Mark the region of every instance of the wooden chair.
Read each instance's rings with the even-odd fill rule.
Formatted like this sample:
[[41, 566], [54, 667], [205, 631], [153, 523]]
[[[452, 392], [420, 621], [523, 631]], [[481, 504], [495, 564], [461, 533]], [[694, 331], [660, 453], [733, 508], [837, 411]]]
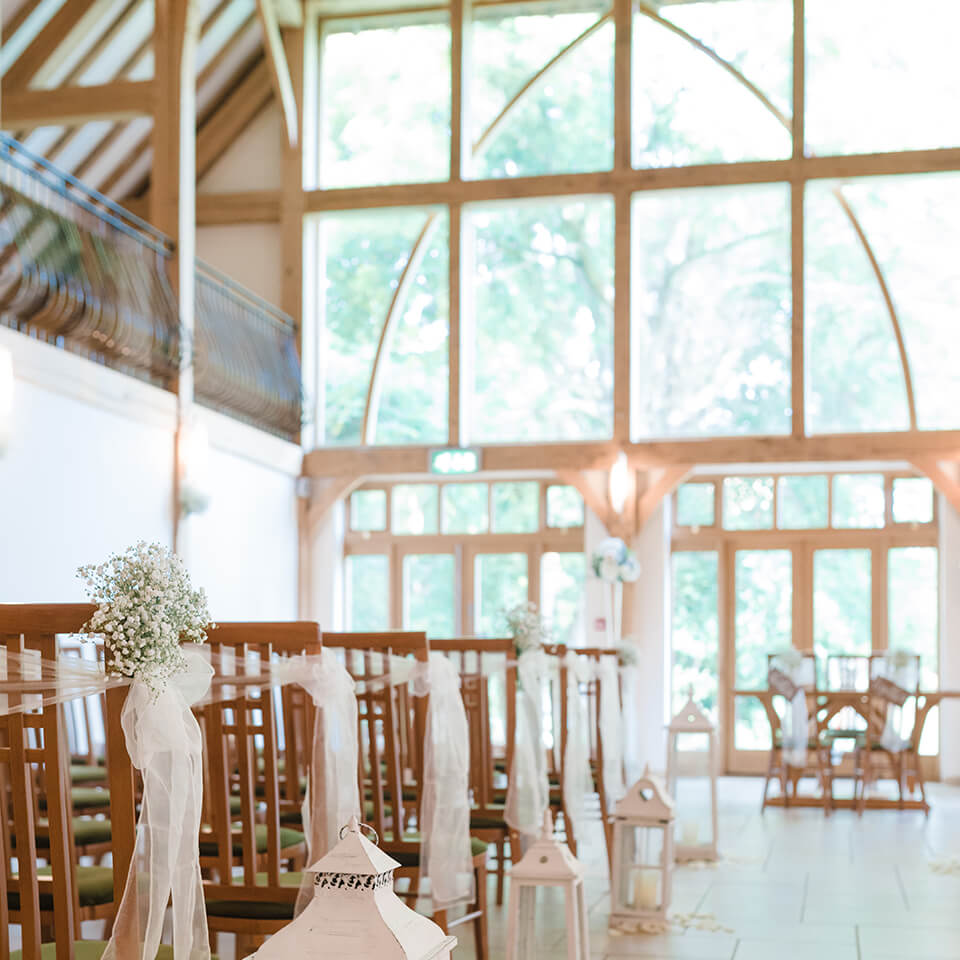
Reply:
[[[394, 875], [411, 880], [411, 889], [399, 895], [415, 900], [418, 894], [422, 841], [408, 812], [414, 806], [417, 826], [420, 822], [419, 808], [422, 765], [428, 697], [411, 697], [403, 688], [391, 684], [391, 657], [411, 657], [426, 663], [430, 649], [425, 633], [323, 633], [324, 648], [342, 650], [345, 666], [361, 687], [358, 697], [361, 796], [365, 799], [365, 818], [381, 837], [381, 847], [402, 865]], [[472, 922], [478, 959], [486, 960], [488, 951], [486, 927], [486, 842], [478, 838], [471, 839], [477, 901], [462, 918], [448, 919], [446, 910], [434, 910], [433, 918], [445, 931]]]
[[[497, 760], [502, 757], [508, 770], [513, 755], [516, 699], [516, 667], [513, 661], [515, 654], [512, 638], [452, 638], [430, 640], [430, 650], [442, 652], [456, 664], [461, 680], [461, 688], [470, 734], [471, 834], [496, 848], [497, 866], [496, 904], [502, 906], [506, 874], [507, 844], [511, 831], [504, 818], [505, 805], [497, 794]], [[499, 661], [494, 669], [489, 669], [493, 660]], [[515, 837], [509, 849], [517, 849]]]
[[[898, 793], [897, 806], [905, 810], [907, 795], [919, 787], [923, 810], [929, 812], [919, 760], [919, 743], [920, 731], [917, 724], [921, 658], [919, 654], [905, 654], [898, 670], [893, 667], [891, 658], [886, 654], [872, 654], [869, 659], [869, 703], [866, 713], [867, 730], [854, 752], [855, 792], [858, 814], [862, 815], [866, 805], [866, 790], [882, 778], [896, 781]], [[888, 736], [903, 743], [903, 749], [895, 749], [889, 741]]]
[[[123, 890], [134, 845], [135, 818], [132, 770], [126, 752], [120, 719], [126, 688], [108, 690], [107, 742], [111, 805], [113, 867], [77, 867], [74, 851], [74, 821], [69, 800], [68, 741], [63, 709], [55, 705], [0, 716], [0, 768], [3, 774], [7, 826], [0, 835], [5, 857], [0, 876], [0, 924], [6, 932], [0, 944], [0, 957], [14, 956], [34, 960], [55, 956], [57, 960], [71, 960], [76, 954], [81, 920], [112, 916]], [[36, 650], [43, 659], [54, 661], [58, 655], [57, 634], [75, 633], [94, 611], [92, 604], [0, 604], [0, 646], [13, 653]], [[20, 923], [22, 950], [9, 952], [9, 923]], [[102, 942], [83, 942], [83, 957], [99, 957], [106, 944]], [[8, 662], [6, 685], [19, 680], [17, 665]], [[46, 823], [43, 841], [37, 843], [41, 806]], [[9, 692], [5, 698], [12, 704], [25, 699]], [[16, 857], [17, 871], [11, 871], [11, 853]], [[16, 836], [16, 846], [13, 850], [10, 836]]]
[[[269, 682], [269, 665], [272, 654], [319, 653], [319, 629], [315, 623], [221, 623], [210, 635], [210, 653], [220, 674], [215, 695], [196, 710], [205, 739], [205, 816], [209, 824], [201, 831], [200, 848], [210, 938], [223, 931], [236, 934], [238, 957], [255, 949], [263, 939], [291, 921], [304, 867], [305, 841], [303, 833], [281, 824], [281, 784], [277, 734], [279, 726], [275, 693]], [[227, 670], [238, 680], [234, 685], [222, 686]]]
[[[826, 720], [818, 711], [819, 688], [816, 657], [810, 652], [802, 652], [801, 684], [807, 700], [806, 763], [802, 767], [791, 764], [786, 757], [784, 723], [784, 714], [789, 707], [786, 686], [793, 682], [775, 667], [778, 653], [768, 654], [768, 683], [771, 689], [768, 696], [761, 698], [771, 729], [771, 745], [761, 809], [765, 810], [769, 805], [809, 805], [809, 797], [802, 800], [797, 790], [800, 780], [809, 776], [818, 780], [822, 794], [815, 802], [829, 812], [832, 804], [832, 779], [831, 744], [825, 733]], [[770, 798], [769, 789], [773, 780], [780, 784], [780, 797]]]

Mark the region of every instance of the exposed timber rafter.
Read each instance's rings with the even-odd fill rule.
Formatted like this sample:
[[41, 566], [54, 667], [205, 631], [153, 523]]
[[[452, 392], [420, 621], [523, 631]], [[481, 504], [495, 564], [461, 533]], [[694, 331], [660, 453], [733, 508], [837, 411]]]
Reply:
[[960, 514], [960, 461], [942, 462], [933, 457], [914, 457], [911, 461], [913, 465], [930, 479], [936, 488], [946, 499], [956, 511]]
[[77, 126], [88, 122], [102, 120], [123, 120], [152, 114], [154, 106], [154, 86], [152, 81], [121, 81], [93, 86], [70, 86], [48, 89], [4, 90], [3, 123], [6, 129], [20, 128], [27, 129], [40, 126]]
[[257, 0], [257, 9], [264, 36], [264, 46], [272, 83], [280, 103], [289, 145], [296, 146], [299, 138], [297, 103], [293, 82], [280, 29], [281, 25], [278, 8], [278, 0]]

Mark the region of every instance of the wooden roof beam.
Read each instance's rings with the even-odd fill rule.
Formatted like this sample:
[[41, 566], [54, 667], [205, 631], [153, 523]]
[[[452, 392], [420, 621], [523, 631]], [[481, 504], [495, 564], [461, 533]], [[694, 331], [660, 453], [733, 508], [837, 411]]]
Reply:
[[62, 6], [10, 67], [3, 79], [5, 102], [9, 91], [25, 88], [82, 20], [102, 0], [70, 0]]
[[278, 8], [280, 5], [279, 0], [257, 0], [257, 9], [264, 35], [264, 44], [271, 80], [281, 106], [289, 144], [293, 147], [297, 146], [298, 134], [297, 105], [293, 82], [286, 56], [284, 44], [281, 34]]
[[154, 87], [152, 81], [127, 82], [123, 81], [91, 86], [71, 86], [49, 89], [4, 90], [3, 123], [6, 129], [29, 129], [40, 126], [77, 125], [99, 120], [120, 120], [152, 114], [154, 106]]

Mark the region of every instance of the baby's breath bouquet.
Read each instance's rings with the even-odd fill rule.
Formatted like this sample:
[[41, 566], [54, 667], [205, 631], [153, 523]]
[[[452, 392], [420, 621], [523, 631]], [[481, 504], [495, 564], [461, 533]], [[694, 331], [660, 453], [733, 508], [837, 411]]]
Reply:
[[97, 565], [79, 567], [78, 574], [85, 582], [89, 598], [99, 606], [81, 632], [103, 636], [106, 648], [106, 667], [109, 673], [141, 680], [157, 695], [164, 687], [168, 679], [185, 668], [185, 659], [180, 647], [182, 641], [203, 643], [210, 620], [205, 590], [194, 588], [180, 558], [160, 544], [141, 542]]
[[546, 625], [538, 612], [537, 605], [532, 602], [520, 604], [506, 612], [505, 617], [508, 628], [514, 640], [515, 649], [518, 656], [528, 651], [542, 647], [548, 639], [548, 631]]

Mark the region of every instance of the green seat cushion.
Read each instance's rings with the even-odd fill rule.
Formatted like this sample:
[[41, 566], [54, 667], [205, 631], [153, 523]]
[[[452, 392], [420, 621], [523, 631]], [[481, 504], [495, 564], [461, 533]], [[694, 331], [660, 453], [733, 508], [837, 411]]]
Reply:
[[[75, 960], [100, 960], [107, 945], [107, 941], [95, 941], [79, 940], [74, 942], [74, 952]], [[41, 960], [56, 960], [56, 948], [54, 943], [46, 943], [41, 945]], [[174, 960], [173, 947], [162, 943], [156, 956], [156, 960]], [[10, 960], [22, 960], [22, 952], [18, 950], [10, 953]], [[217, 960], [213, 956], [210, 960]]]
[[[73, 826], [75, 846], [83, 846], [93, 844], [110, 843], [112, 836], [111, 821], [103, 819], [73, 818]], [[49, 836], [47, 832], [48, 822], [41, 818], [37, 823], [36, 848], [45, 850], [49, 848]], [[11, 846], [16, 847], [15, 837], [11, 835]]]
[[[108, 808], [110, 803], [109, 790], [93, 787], [75, 786], [71, 788], [72, 805], [75, 810], [96, 810]], [[46, 809], [46, 796], [42, 793], [38, 799], [38, 805], [41, 810]]]
[[[113, 872], [111, 867], [87, 866], [77, 866], [76, 872], [79, 906], [84, 907], [96, 906], [113, 902]], [[52, 911], [54, 907], [52, 890], [43, 889], [40, 894], [39, 902], [41, 911]], [[19, 891], [12, 890], [8, 892], [8, 908], [13, 911], [19, 910], [20, 904]], [[51, 867], [40, 867], [37, 872], [41, 876], [51, 876]]]
[[498, 804], [495, 808], [482, 811], [471, 811], [471, 815], [470, 824], [471, 828], [499, 827], [506, 828], [504, 813], [505, 807]]
[[108, 775], [105, 767], [97, 765], [79, 764], [72, 764], [70, 768], [70, 775], [72, 784], [77, 785], [105, 782]]
[[[280, 846], [282, 850], [304, 843], [305, 839], [303, 833], [286, 827], [280, 827]], [[257, 853], [266, 853], [268, 844], [267, 829], [266, 824], [256, 824], [255, 829], [255, 838]], [[201, 856], [210, 857], [217, 857], [218, 847], [216, 840], [202, 840], [199, 846]], [[242, 842], [235, 839], [233, 847], [233, 856], [241, 856], [243, 851]]]
[[[389, 848], [389, 841], [385, 844], [388, 855], [398, 861], [402, 867], [419, 867], [420, 855], [419, 850], [403, 850], [397, 851]], [[488, 847], [488, 842], [472, 836], [470, 840], [471, 850], [471, 857], [475, 857], [486, 852]], [[404, 834], [404, 839], [409, 842], [419, 843], [421, 839], [419, 834], [415, 833]]]
[[[263, 920], [292, 920], [295, 903], [276, 902], [256, 900], [257, 901], [207, 901], [206, 906], [207, 916], [230, 918], [249, 918]], [[299, 887], [303, 873], [297, 872], [280, 873], [280, 886]], [[257, 873], [257, 884], [266, 884], [266, 873]]]

